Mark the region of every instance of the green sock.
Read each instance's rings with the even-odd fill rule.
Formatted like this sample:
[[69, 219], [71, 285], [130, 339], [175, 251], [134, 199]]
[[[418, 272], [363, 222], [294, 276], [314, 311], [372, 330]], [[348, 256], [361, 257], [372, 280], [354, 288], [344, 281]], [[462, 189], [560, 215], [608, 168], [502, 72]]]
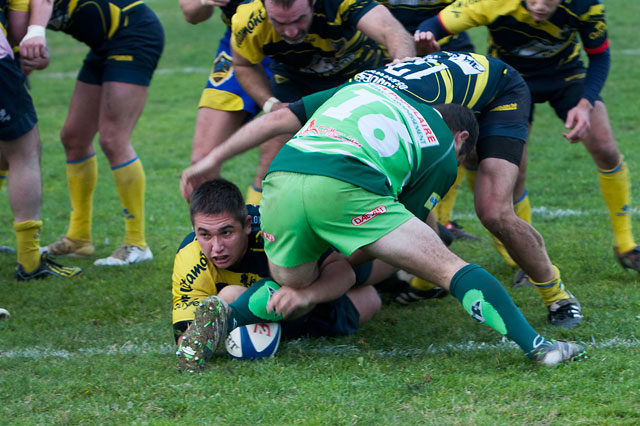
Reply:
[[249, 324], [282, 321], [282, 315], [277, 315], [273, 312], [267, 312], [266, 306], [272, 293], [278, 290], [280, 286], [269, 278], [259, 280], [248, 289], [235, 301], [229, 305], [231, 312], [228, 318], [228, 332], [240, 326]]
[[458, 271], [451, 280], [450, 291], [462, 304], [464, 308], [475, 320], [488, 326], [516, 342], [527, 355], [534, 349], [547, 341], [531, 327], [502, 286], [492, 275], [478, 265], [467, 265]]

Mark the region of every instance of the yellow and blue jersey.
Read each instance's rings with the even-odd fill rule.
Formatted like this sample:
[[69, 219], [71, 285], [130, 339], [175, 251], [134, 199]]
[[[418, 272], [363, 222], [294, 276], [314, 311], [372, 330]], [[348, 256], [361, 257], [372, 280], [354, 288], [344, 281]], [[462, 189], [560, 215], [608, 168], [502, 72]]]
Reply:
[[581, 44], [589, 55], [601, 53], [608, 49], [607, 28], [604, 13], [604, 6], [601, 0], [563, 0], [550, 18], [544, 21], [535, 21], [526, 8], [526, 3], [522, 0], [505, 0], [501, 1], [489, 0], [458, 0], [441, 11], [438, 16], [441, 25], [450, 33], [455, 34], [476, 26], [487, 26], [489, 30], [489, 53], [505, 61], [522, 73], [525, 78], [531, 75], [551, 75], [560, 70], [583, 66], [579, 56]]
[[211, 295], [217, 295], [220, 290], [228, 285], [239, 285], [247, 288], [261, 279], [269, 276], [268, 262], [264, 249], [264, 243], [259, 226], [259, 217], [256, 206], [252, 206], [250, 213], [252, 217], [252, 231], [249, 236], [249, 245], [245, 254], [239, 263], [228, 269], [217, 268], [205, 255], [201, 249], [194, 231], [187, 235], [181, 244], [175, 256], [172, 279], [173, 307], [173, 323], [192, 321], [200, 300]]
[[468, 53], [437, 52], [421, 58], [417, 58], [358, 73], [353, 79], [354, 81], [374, 83], [397, 89], [423, 103], [431, 105], [447, 103], [453, 103], [465, 106], [479, 113], [494, 99], [499, 95], [509, 80], [507, 76], [509, 68], [505, 63], [499, 60], [478, 54]]
[[415, 32], [419, 24], [423, 21], [436, 15], [447, 6], [456, 0], [377, 0], [383, 5], [388, 8], [397, 20], [402, 23], [405, 28], [411, 33]]
[[257, 0], [238, 6], [232, 21], [232, 46], [242, 56], [252, 63], [257, 64], [266, 56], [271, 57], [275, 62], [292, 72], [319, 77], [339, 76], [347, 78], [361, 70], [375, 67], [382, 63], [387, 57], [386, 49], [357, 30], [357, 22], [368, 12], [379, 4], [373, 0], [317, 0], [314, 6], [313, 20], [307, 36], [303, 42], [293, 45], [286, 43], [270, 24], [263, 3]]
[[112, 39], [118, 30], [129, 25], [129, 13], [134, 9], [145, 4], [142, 0], [54, 0], [54, 6], [52, 15], [48, 23], [48, 28], [55, 31], [62, 31], [93, 48], [100, 46], [103, 42]]

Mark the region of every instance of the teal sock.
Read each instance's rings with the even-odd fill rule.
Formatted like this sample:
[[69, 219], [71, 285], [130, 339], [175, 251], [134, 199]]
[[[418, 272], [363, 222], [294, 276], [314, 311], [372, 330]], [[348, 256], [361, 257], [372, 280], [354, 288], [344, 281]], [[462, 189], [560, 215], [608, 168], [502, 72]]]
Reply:
[[478, 265], [467, 265], [459, 270], [451, 280], [450, 291], [460, 302], [473, 319], [490, 327], [509, 338], [518, 344], [527, 356], [535, 348], [547, 342], [544, 338], [537, 333], [528, 323], [500, 283], [490, 274]]
[[281, 287], [269, 278], [259, 280], [248, 289], [235, 301], [229, 305], [231, 312], [228, 318], [228, 332], [240, 326], [249, 324], [282, 321], [282, 315], [277, 315], [273, 312], [267, 312], [267, 304], [271, 295]]

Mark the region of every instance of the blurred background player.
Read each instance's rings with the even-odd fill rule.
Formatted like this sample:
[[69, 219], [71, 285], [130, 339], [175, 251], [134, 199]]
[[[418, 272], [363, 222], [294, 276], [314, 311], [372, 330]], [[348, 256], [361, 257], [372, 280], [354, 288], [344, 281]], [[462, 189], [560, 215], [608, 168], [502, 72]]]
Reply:
[[91, 231], [93, 194], [97, 180], [97, 161], [92, 139], [98, 132], [100, 146], [109, 161], [121, 203], [125, 226], [124, 243], [109, 256], [95, 261], [96, 265], [124, 265], [153, 259], [153, 255], [146, 242], [144, 204], [145, 176], [142, 164], [131, 143], [131, 135], [146, 102], [148, 87], [164, 46], [163, 28], [153, 11], [141, 1], [127, 0], [112, 4], [106, 0], [61, 0], [48, 4], [50, 13], [43, 20], [51, 30], [62, 31], [87, 44], [90, 48], [79, 73], [71, 99], [68, 114], [60, 135], [67, 159], [67, 176], [71, 205], [69, 228], [61, 239], [49, 245], [46, 250], [53, 255], [93, 256], [95, 250], [92, 241]]
[[[530, 89], [533, 103], [549, 102], [569, 130], [562, 135], [571, 143], [582, 141], [597, 167], [601, 193], [608, 209], [615, 242], [614, 249], [615, 257], [622, 266], [640, 272], [640, 248], [633, 238], [631, 220], [631, 192], [628, 168], [613, 136], [606, 108], [600, 96], [610, 65], [610, 56], [604, 7], [602, 0], [574, 0], [569, 2], [560, 0], [506, 0], [499, 2], [481, 0], [474, 2], [458, 1], [442, 10], [439, 15], [424, 22], [415, 35], [415, 40], [430, 50], [438, 49], [436, 40], [478, 26], [488, 26], [490, 54], [500, 58], [514, 67], [522, 74]], [[514, 201], [522, 197], [527, 204], [523, 168]], [[581, 45], [588, 56], [587, 69], [578, 55]], [[531, 124], [534, 110], [532, 105], [529, 120]], [[526, 274], [520, 274], [522, 279], [527, 279]]]
[[[191, 163], [193, 164], [204, 156], [215, 146], [222, 142], [243, 124], [260, 112], [261, 108], [244, 91], [236, 79], [233, 68], [230, 45], [231, 26], [231, 19], [237, 7], [243, 1], [237, 0], [180, 0], [179, 4], [186, 21], [195, 25], [207, 20], [213, 15], [214, 7], [218, 6], [221, 12], [221, 18], [227, 28], [220, 41], [211, 72], [200, 99], [191, 154]], [[261, 161], [252, 184], [248, 188], [245, 196], [247, 204], [259, 204], [260, 196], [261, 180], [269, 165]], [[269, 69], [270, 58], [266, 58], [260, 63], [268, 78], [272, 75]], [[221, 171], [217, 169], [204, 179], [209, 179], [219, 176]], [[267, 160], [276, 155], [265, 152], [260, 158]], [[259, 148], [267, 151], [271, 145], [265, 144]]]
[[[44, 49], [32, 52], [32, 57], [29, 61], [31, 69], [44, 68], [49, 61], [43, 27], [26, 29], [29, 18], [28, 6], [21, 10], [15, 8], [8, 12], [9, 23], [4, 13], [4, 8], [0, 8], [0, 22], [2, 26], [0, 34], [0, 154], [12, 171], [7, 183], [9, 200], [14, 217], [13, 227], [17, 242], [17, 264], [14, 276], [19, 280], [26, 280], [54, 276], [67, 278], [75, 276], [83, 272], [80, 268], [72, 266], [62, 266], [52, 261], [45, 255], [40, 254], [39, 239], [42, 222], [40, 218], [42, 195], [41, 170], [40, 166], [41, 144], [36, 124], [37, 118], [26, 78], [14, 56], [7, 34], [11, 33], [13, 41], [23, 39], [23, 45], [36, 37]], [[38, 14], [40, 5], [34, 2], [31, 14]]]
[[[262, 301], [262, 310], [271, 292], [280, 291], [274, 282], [263, 279], [269, 276], [268, 262], [264, 249], [264, 242], [260, 228], [260, 216], [256, 205], [245, 206], [240, 190], [232, 183], [223, 179], [215, 179], [204, 183], [197, 188], [190, 201], [190, 213], [194, 230], [183, 241], [175, 257], [173, 273], [173, 320], [176, 342], [180, 345], [178, 361], [180, 370], [203, 368], [204, 364], [193, 364], [186, 348], [196, 344], [198, 335], [195, 326], [190, 326], [194, 318], [196, 309], [207, 296], [218, 295], [237, 310], [237, 315], [248, 321], [265, 322], [265, 318], [253, 316], [252, 311]], [[284, 316], [287, 320], [282, 323], [283, 336], [289, 338], [304, 336], [328, 336], [354, 334], [360, 324], [370, 319], [380, 308], [380, 299], [372, 285], [354, 286], [356, 275], [344, 257], [336, 252], [329, 252], [321, 261], [321, 268], [330, 274], [327, 284], [303, 290], [283, 289], [288, 293], [290, 304], [282, 316], [271, 315], [268, 321], [279, 321]], [[357, 268], [362, 273], [358, 280], [362, 282], [370, 276], [368, 268]], [[249, 302], [236, 308], [233, 302], [241, 296]], [[182, 346], [184, 333], [187, 339]], [[229, 325], [230, 330], [236, 327]]]

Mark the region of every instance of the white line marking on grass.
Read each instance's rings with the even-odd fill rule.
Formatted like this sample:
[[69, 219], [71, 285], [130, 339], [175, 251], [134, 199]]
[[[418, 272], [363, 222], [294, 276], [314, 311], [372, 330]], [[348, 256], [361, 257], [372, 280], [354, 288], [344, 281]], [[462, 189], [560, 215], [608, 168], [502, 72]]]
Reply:
[[[390, 358], [403, 357], [410, 355], [426, 355], [450, 352], [472, 352], [492, 350], [517, 350], [519, 346], [504, 337], [499, 343], [492, 344], [472, 341], [442, 345], [431, 345], [421, 348], [394, 348], [373, 350], [352, 345], [323, 345], [315, 348], [309, 344], [310, 340], [300, 339], [286, 342], [286, 348], [297, 348], [307, 353], [340, 355], [367, 354]], [[45, 359], [50, 358], [69, 359], [77, 357], [113, 355], [173, 355], [177, 349], [174, 345], [166, 344], [128, 344], [117, 345], [101, 348], [80, 348], [76, 350], [69, 350], [41, 347], [35, 347], [5, 351], [0, 351], [0, 359]], [[593, 336], [587, 344], [587, 350], [601, 348], [618, 348], [622, 349], [631, 348], [640, 348], [640, 339], [635, 337], [627, 338], [615, 337], [611, 339], [598, 341]]]
[[[200, 74], [207, 75], [210, 73], [210, 69], [195, 67], [185, 67], [181, 68], [175, 68], [159, 69], [155, 71], [154, 75], [164, 75], [187, 74]], [[76, 71], [72, 72], [43, 72], [36, 74], [41, 78], [61, 80], [64, 79], [75, 79], [79, 73]]]
[[[559, 209], [551, 209], [543, 206], [541, 207], [532, 207], [532, 213], [536, 216], [543, 218], [570, 218], [589, 215], [590, 216], [597, 215], [599, 216], [604, 215], [608, 215], [608, 211], [603, 207], [602, 209], [590, 210]], [[476, 217], [475, 214], [469, 212], [457, 215], [454, 210], [454, 216], [466, 219], [472, 219]], [[632, 215], [636, 215], [640, 214], [640, 208], [631, 208], [630, 210]]]
[[640, 55], [640, 49], [625, 49], [621, 51], [622, 54], [627, 55]]

